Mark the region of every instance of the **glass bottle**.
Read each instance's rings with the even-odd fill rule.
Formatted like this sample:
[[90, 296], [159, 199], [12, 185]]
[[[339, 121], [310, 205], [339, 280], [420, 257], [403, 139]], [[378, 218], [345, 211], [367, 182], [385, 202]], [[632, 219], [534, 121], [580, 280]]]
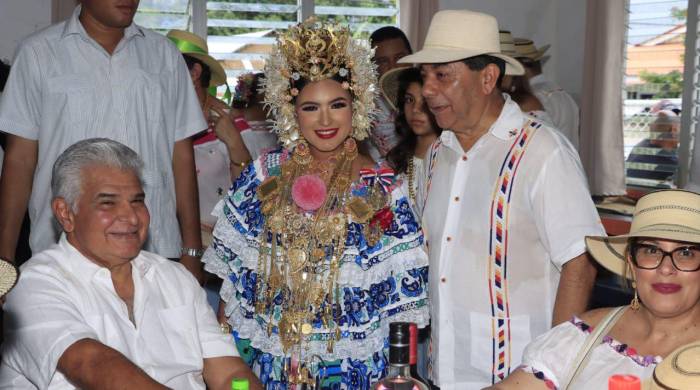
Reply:
[[387, 377], [373, 385], [373, 390], [428, 390], [428, 386], [424, 383], [412, 377], [410, 370], [410, 324], [406, 322], [395, 322], [390, 324], [389, 345], [389, 365]]
[[418, 360], [418, 334], [419, 332], [416, 323], [409, 323], [410, 343], [409, 357], [410, 373], [413, 378], [423, 383], [427, 383], [427, 381], [422, 378], [419, 373], [417, 364]]

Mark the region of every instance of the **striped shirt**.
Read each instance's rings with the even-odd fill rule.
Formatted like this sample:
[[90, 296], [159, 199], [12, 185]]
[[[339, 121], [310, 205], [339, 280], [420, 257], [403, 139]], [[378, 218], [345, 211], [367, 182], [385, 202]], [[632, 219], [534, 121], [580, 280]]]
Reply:
[[32, 221], [30, 243], [33, 253], [44, 250], [57, 241], [58, 231], [52, 220], [50, 183], [52, 166], [58, 155], [75, 142], [92, 137], [107, 137], [128, 145], [145, 160], [144, 174], [146, 202], [152, 217], [146, 249], [167, 257], [180, 257], [181, 240], [177, 216], [172, 160], [174, 143], [207, 128], [185, 64], [179, 51], [163, 36], [133, 24], [125, 29], [124, 36], [111, 55], [87, 34], [78, 18], [80, 11], [79, 5], [68, 20], [49, 27], [28, 37], [19, 47], [0, 105], [0, 131], [38, 141], [38, 158], [29, 206], [29, 214]]

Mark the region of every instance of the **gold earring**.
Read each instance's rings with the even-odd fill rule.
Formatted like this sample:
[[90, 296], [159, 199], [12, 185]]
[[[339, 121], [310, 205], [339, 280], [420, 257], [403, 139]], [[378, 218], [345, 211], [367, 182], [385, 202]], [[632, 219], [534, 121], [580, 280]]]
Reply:
[[300, 165], [306, 165], [310, 164], [313, 158], [310, 152], [309, 147], [305, 139], [302, 138], [298, 141], [293, 153], [292, 157], [295, 162]]
[[635, 311], [639, 310], [640, 306], [640, 303], [638, 297], [636, 282], [634, 281], [633, 280], [632, 285], [632, 286], [634, 290], [634, 296], [632, 300], [629, 305], [631, 309]]

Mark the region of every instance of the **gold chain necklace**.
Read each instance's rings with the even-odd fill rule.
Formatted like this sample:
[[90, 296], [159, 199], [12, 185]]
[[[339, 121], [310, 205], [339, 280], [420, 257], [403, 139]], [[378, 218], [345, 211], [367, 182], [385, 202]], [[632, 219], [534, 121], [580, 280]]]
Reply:
[[[259, 248], [258, 277], [256, 284], [256, 314], [267, 317], [267, 333], [271, 338], [274, 330], [273, 322], [277, 321], [277, 331], [285, 355], [291, 352], [297, 356], [300, 363], [295, 374], [285, 365], [290, 383], [302, 383], [313, 385], [315, 381], [310, 374], [309, 367], [313, 358], [304, 353], [303, 343], [313, 338], [313, 324], [319, 312], [323, 327], [329, 330], [329, 336], [325, 336], [328, 353], [333, 352], [334, 344], [342, 338], [340, 329], [333, 319], [333, 306], [340, 306], [341, 292], [337, 283], [341, 259], [344, 252], [349, 218], [346, 210], [352, 171], [352, 164], [357, 156], [357, 146], [352, 138], [345, 145], [330, 176], [323, 204], [312, 213], [302, 210], [292, 195], [294, 183], [318, 168], [305, 144], [301, 144], [295, 149], [291, 158], [282, 164], [280, 176], [269, 177], [257, 188], [265, 220]], [[270, 246], [266, 246], [267, 237], [271, 238]]]

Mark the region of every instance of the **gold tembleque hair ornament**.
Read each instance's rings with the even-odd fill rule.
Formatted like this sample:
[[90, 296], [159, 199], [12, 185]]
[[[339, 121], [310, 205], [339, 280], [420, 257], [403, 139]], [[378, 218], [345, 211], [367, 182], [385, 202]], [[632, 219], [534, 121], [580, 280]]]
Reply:
[[349, 90], [353, 99], [352, 136], [359, 141], [367, 137], [375, 114], [375, 104], [377, 76], [375, 65], [372, 61], [373, 51], [367, 43], [353, 39], [350, 30], [346, 27], [336, 24], [317, 22], [314, 18], [310, 18], [280, 33], [264, 68], [265, 75], [263, 85], [266, 106], [270, 109], [273, 119], [273, 127], [285, 147], [291, 148], [301, 139], [293, 101], [300, 91], [295, 87], [300, 81], [313, 82], [333, 78], [339, 79], [343, 87]]

